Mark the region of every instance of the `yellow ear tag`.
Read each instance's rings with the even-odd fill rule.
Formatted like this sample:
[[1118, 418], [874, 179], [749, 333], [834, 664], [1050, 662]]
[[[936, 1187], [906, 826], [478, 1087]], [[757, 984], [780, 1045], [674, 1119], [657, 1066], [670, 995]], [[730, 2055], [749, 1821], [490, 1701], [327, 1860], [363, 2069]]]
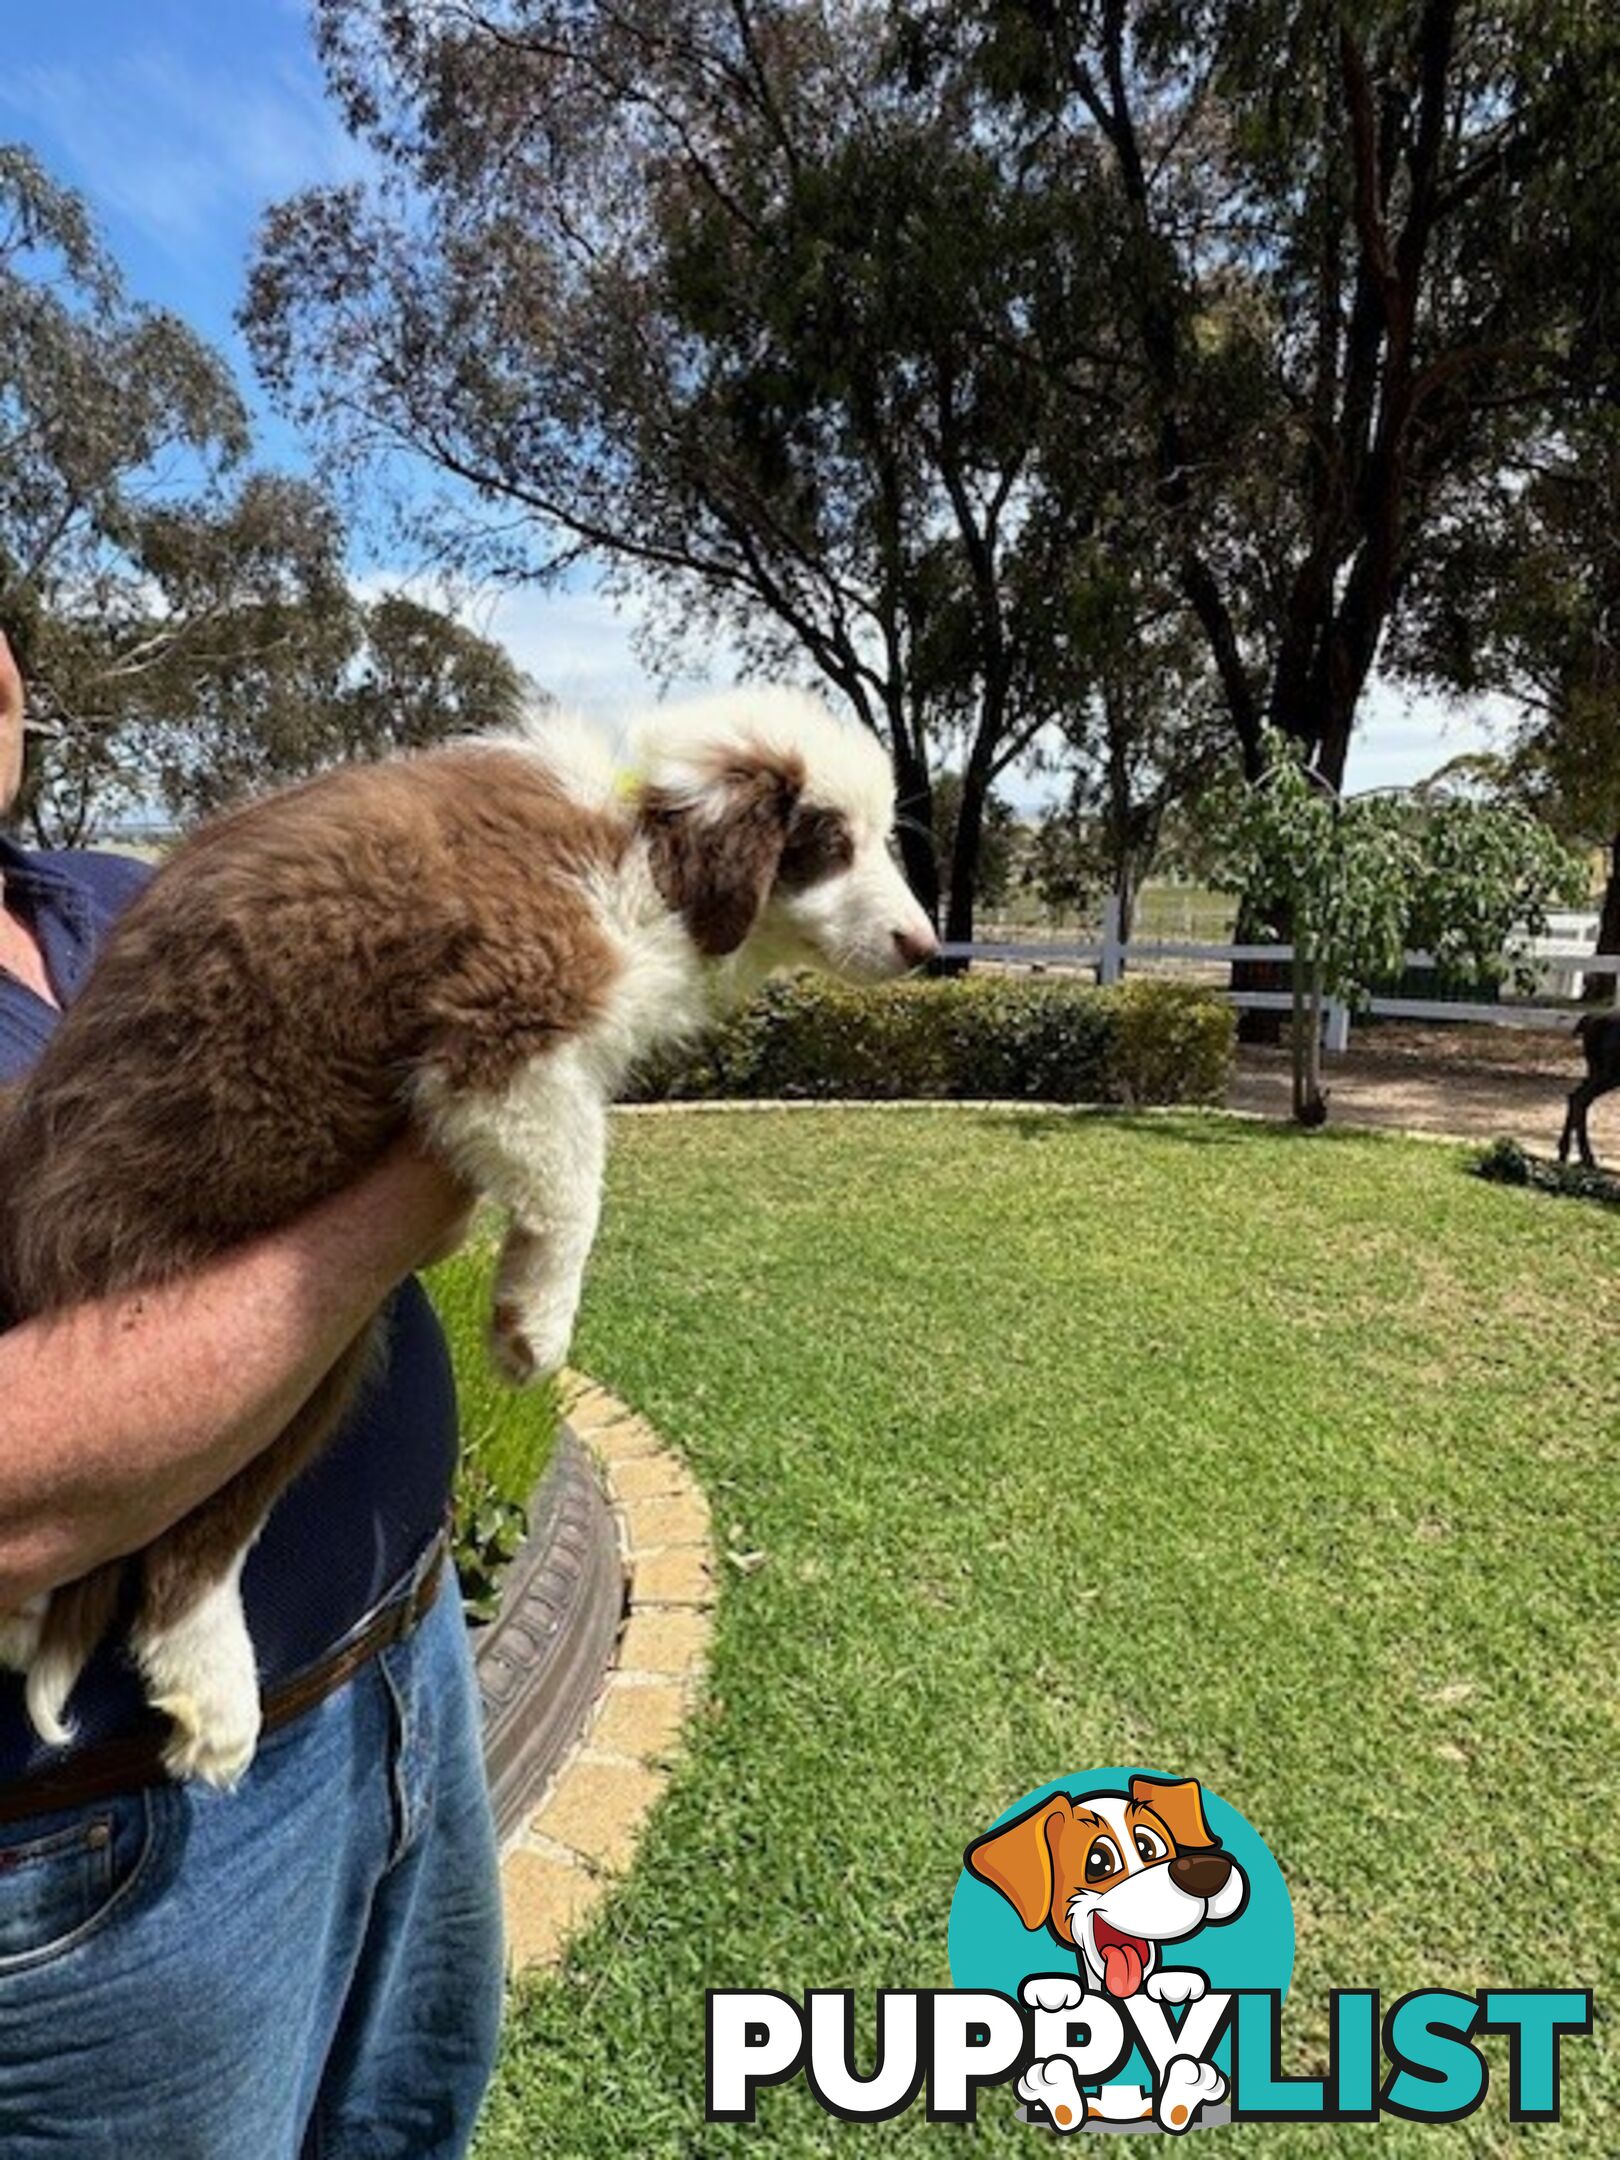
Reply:
[[616, 798], [628, 804], [633, 804], [638, 801], [645, 787], [645, 774], [634, 769], [622, 768], [614, 774], [613, 789]]

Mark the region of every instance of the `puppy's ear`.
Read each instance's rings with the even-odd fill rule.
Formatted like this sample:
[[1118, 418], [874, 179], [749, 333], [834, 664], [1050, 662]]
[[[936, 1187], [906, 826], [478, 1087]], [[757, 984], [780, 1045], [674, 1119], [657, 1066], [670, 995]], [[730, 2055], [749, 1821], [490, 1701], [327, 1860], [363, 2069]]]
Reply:
[[697, 791], [676, 794], [651, 785], [642, 797], [639, 815], [648, 839], [653, 875], [666, 905], [683, 916], [693, 940], [704, 954], [717, 958], [736, 951], [752, 929], [774, 881], [805, 775], [796, 760], [764, 758], [733, 762]]
[[968, 1869], [1003, 1895], [1013, 1906], [1026, 1930], [1044, 1927], [1052, 1912], [1055, 1882], [1051, 1835], [1058, 1825], [1072, 1817], [1072, 1804], [1066, 1796], [1058, 1795], [1044, 1801], [1013, 1822], [973, 1843], [963, 1856]]
[[1202, 1808], [1201, 1789], [1196, 1780], [1169, 1781], [1137, 1776], [1131, 1779], [1130, 1790], [1133, 1800], [1154, 1810], [1169, 1830], [1179, 1851], [1213, 1848], [1219, 1843], [1208, 1827]]

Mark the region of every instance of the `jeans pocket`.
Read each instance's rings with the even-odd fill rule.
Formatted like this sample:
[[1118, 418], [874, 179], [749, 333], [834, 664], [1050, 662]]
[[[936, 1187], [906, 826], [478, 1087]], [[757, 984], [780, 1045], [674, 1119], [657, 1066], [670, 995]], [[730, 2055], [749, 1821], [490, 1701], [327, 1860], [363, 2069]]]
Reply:
[[150, 1793], [140, 1792], [0, 1825], [0, 1978], [63, 1953], [92, 1933], [125, 1897], [146, 1866], [154, 1844], [154, 1819]]

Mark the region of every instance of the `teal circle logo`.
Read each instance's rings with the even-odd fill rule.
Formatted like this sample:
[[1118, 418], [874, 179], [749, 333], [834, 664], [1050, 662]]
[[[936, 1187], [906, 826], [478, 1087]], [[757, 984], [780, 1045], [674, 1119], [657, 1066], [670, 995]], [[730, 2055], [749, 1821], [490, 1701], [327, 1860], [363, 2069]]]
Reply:
[[[1159, 1976], [1190, 1969], [1217, 1991], [1288, 1989], [1294, 1959], [1294, 1922], [1287, 1884], [1264, 1841], [1237, 1809], [1190, 1777], [1155, 1769], [1114, 1766], [1077, 1772], [1035, 1788], [1007, 1808], [968, 1848], [949, 1912], [948, 1950], [953, 1986], [995, 1990], [1018, 2001], [1024, 1982], [1040, 1975], [1071, 1975], [1094, 1997], [1176, 1996], [1177, 1983]], [[1128, 2084], [1150, 2082], [1139, 2051], [1115, 2074]], [[1230, 2036], [1222, 2036], [1213, 2059], [1228, 2072]]]

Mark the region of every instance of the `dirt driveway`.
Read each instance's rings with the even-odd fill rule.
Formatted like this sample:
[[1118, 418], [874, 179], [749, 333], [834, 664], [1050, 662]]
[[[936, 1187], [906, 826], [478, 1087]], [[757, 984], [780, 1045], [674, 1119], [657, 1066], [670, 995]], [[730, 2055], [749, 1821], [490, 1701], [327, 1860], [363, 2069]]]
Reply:
[[[1377, 1027], [1353, 1033], [1350, 1051], [1327, 1064], [1331, 1124], [1417, 1131], [1484, 1140], [1505, 1134], [1540, 1152], [1552, 1152], [1563, 1124], [1565, 1097], [1584, 1070], [1579, 1044], [1569, 1034], [1459, 1025], [1446, 1027]], [[1290, 1110], [1290, 1070], [1287, 1050], [1243, 1047], [1228, 1101], [1230, 1106], [1286, 1120]], [[1589, 1121], [1593, 1145], [1601, 1160], [1620, 1163], [1620, 1094], [1599, 1102]]]

